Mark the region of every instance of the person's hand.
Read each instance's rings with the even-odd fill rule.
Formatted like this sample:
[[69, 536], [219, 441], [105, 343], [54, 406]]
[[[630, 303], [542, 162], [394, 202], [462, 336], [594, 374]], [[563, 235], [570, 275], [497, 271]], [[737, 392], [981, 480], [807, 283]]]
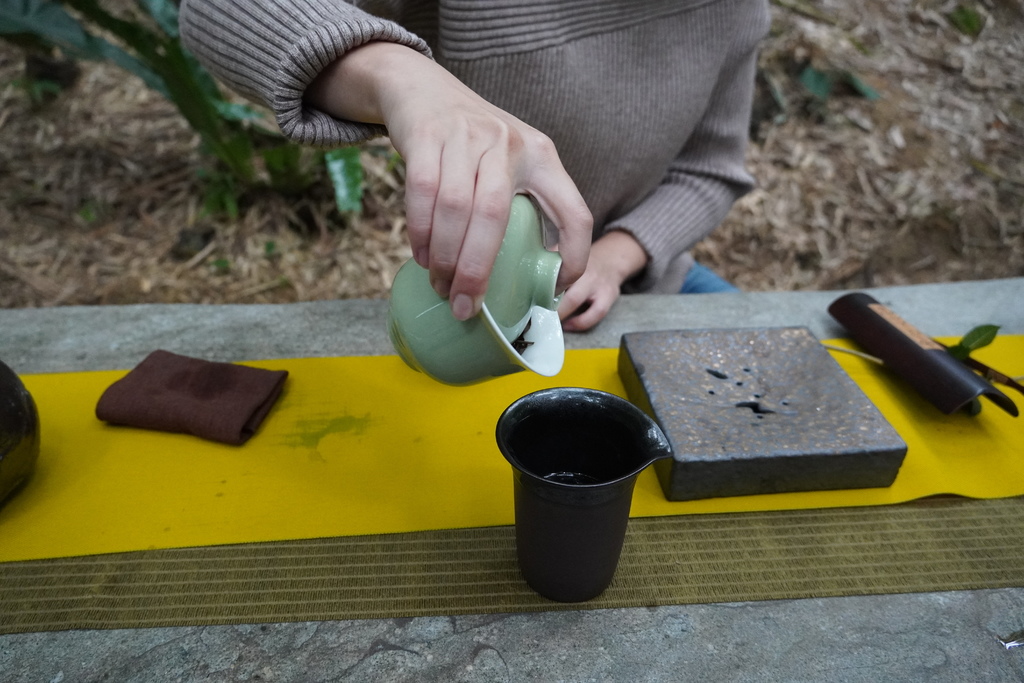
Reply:
[[406, 162], [406, 203], [408, 234], [415, 261], [429, 270], [432, 286], [442, 297], [449, 297], [453, 315], [463, 321], [480, 311], [488, 280], [507, 225], [512, 197], [518, 193], [531, 194], [559, 230], [558, 248], [562, 261], [557, 287], [560, 292], [581, 277], [587, 264], [593, 219], [578, 190], [562, 166], [550, 138], [482, 99], [443, 68], [414, 50], [398, 44], [375, 41], [356, 48], [326, 68], [307, 90], [306, 101], [339, 118], [386, 125], [392, 143]]
[[621, 285], [646, 267], [648, 257], [643, 248], [629, 233], [619, 230], [613, 230], [603, 236], [593, 244], [586, 269], [582, 277], [567, 289], [560, 302], [558, 311], [565, 331], [584, 332], [593, 327], [605, 317], [620, 295]]

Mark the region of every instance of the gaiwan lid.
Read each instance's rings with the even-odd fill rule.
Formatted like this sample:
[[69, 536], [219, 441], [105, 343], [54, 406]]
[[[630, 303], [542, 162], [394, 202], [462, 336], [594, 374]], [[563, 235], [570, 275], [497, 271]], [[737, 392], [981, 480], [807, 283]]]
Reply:
[[484, 300], [486, 311], [507, 341], [512, 342], [521, 337], [535, 307], [556, 311], [559, 299], [555, 292], [557, 278], [561, 265], [561, 256], [546, 249], [544, 243], [543, 213], [532, 198], [525, 195], [516, 195], [512, 201], [508, 225], [490, 277]]

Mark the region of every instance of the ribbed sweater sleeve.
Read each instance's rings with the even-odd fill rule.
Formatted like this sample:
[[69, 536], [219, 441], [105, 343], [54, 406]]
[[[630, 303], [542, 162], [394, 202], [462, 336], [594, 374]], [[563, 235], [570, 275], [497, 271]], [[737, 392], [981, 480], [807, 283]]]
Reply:
[[680, 257], [719, 225], [735, 202], [754, 187], [754, 180], [744, 167], [757, 62], [756, 50], [743, 54], [738, 63], [725, 65], [702, 117], [681, 152], [669, 167], [660, 185], [635, 208], [606, 225], [606, 231], [620, 229], [631, 233], [646, 251], [649, 259], [646, 269], [624, 287], [624, 291], [649, 291], [671, 293], [678, 291], [678, 277], [666, 276], [668, 268], [678, 267]]
[[348, 51], [369, 41], [386, 41], [404, 44], [430, 57], [430, 50], [424, 41], [395, 23], [375, 16], [340, 0], [183, 0], [180, 10], [180, 29], [184, 44], [207, 68], [231, 88], [269, 107], [273, 112], [284, 135], [300, 143], [323, 146], [351, 143], [387, 133], [383, 127], [336, 119], [304, 103], [302, 94], [323, 68]]

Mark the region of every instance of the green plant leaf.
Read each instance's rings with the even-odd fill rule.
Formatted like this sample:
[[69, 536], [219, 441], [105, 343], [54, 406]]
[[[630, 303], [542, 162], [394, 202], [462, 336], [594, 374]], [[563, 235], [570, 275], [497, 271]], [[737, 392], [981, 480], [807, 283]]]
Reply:
[[178, 23], [178, 9], [175, 3], [170, 0], [137, 0], [139, 5], [151, 16], [163, 32], [169, 36], [175, 38], [179, 36]]
[[286, 193], [296, 194], [307, 188], [312, 181], [303, 163], [303, 148], [295, 144], [284, 144], [274, 147], [261, 150], [260, 154], [264, 158], [271, 185], [274, 189]]
[[[212, 76], [204, 69], [195, 57], [182, 46], [180, 42], [174, 41], [168, 55], [175, 69], [188, 77], [193, 83], [193, 87], [214, 105], [221, 117], [227, 120], [242, 120], [236, 115], [235, 106], [228, 103], [223, 99], [219, 88]], [[240, 110], [242, 105], [237, 105]]]
[[203, 200], [204, 212], [209, 215], [227, 214], [232, 220], [237, 219], [239, 214], [238, 199], [240, 194], [237, 187], [236, 177], [222, 171], [215, 170], [199, 169], [197, 175], [202, 183], [203, 189]]
[[214, 104], [221, 99], [219, 90], [211, 77], [203, 70], [194, 57], [183, 49], [178, 41], [168, 41], [160, 61], [160, 71], [166, 81], [169, 97], [193, 128], [201, 135], [204, 146], [226, 165], [239, 180], [247, 184], [252, 182], [255, 176], [252, 164], [252, 144], [245, 132], [237, 127], [226, 127]]
[[[135, 0], [137, 6], [152, 18], [153, 23], [137, 15], [134, 20], [112, 12], [105, 0], [1, 0], [0, 5], [0, 35], [14, 42], [30, 42], [48, 47], [53, 46], [76, 58], [111, 62], [140, 77], [148, 86], [174, 103], [180, 113], [200, 136], [204, 149], [213, 154], [243, 184], [255, 182], [252, 141], [242, 121], [261, 118], [253, 109], [225, 101], [216, 82], [194, 57], [183, 48], [178, 37], [178, 9], [175, 0]], [[233, 196], [212, 204], [230, 212], [237, 212]], [[102, 38], [99, 34], [115, 36], [116, 44]]]
[[58, 3], [48, 0], [6, 0], [0, 7], [0, 35], [15, 37], [21, 35], [30, 34], [79, 58], [98, 61], [109, 60], [141, 78], [149, 87], [167, 96], [167, 90], [161, 78], [141, 61], [127, 52], [103, 39], [90, 33]]
[[90, 200], [80, 208], [77, 213], [82, 220], [87, 223], [92, 223], [96, 221], [98, 217], [98, 212], [96, 204]]
[[244, 104], [237, 103], [233, 103], [218, 99], [213, 103], [220, 117], [228, 121], [249, 121], [262, 119], [262, 114], [258, 111]]
[[0, 34], [33, 34], [45, 36], [52, 40], [62, 40], [72, 44], [83, 44], [85, 32], [81, 25], [57, 3], [47, 0], [7, 0], [0, 7]]
[[979, 349], [992, 343], [996, 337], [1000, 326], [988, 324], [975, 327], [964, 336], [959, 344], [973, 351]]
[[968, 358], [971, 352], [989, 345], [996, 337], [1000, 326], [988, 324], [975, 327], [971, 330], [961, 339], [959, 343], [948, 348], [950, 354], [960, 360]]
[[33, 107], [39, 107], [46, 103], [49, 99], [54, 97], [60, 93], [62, 89], [59, 83], [46, 79], [33, 79], [26, 77], [13, 80], [11, 84], [22, 90], [28, 97]]
[[[141, 23], [121, 19], [111, 14], [96, 0], [63, 0], [99, 27], [115, 34], [137, 53], [164, 83], [161, 92], [173, 102], [192, 127], [202, 138], [204, 146], [229, 168], [234, 175], [248, 185], [254, 181], [251, 140], [235, 126], [226, 126], [215, 104], [223, 99], [216, 83], [191, 54], [186, 51], [176, 37], [150, 31]], [[154, 6], [154, 11], [160, 12], [160, 8]]]
[[828, 99], [831, 94], [834, 83], [833, 77], [829, 74], [810, 66], [806, 66], [799, 76], [799, 82], [816, 98], [823, 101]]
[[854, 91], [863, 97], [870, 100], [875, 100], [880, 99], [880, 94], [855, 74], [847, 71], [843, 73], [843, 79]]
[[980, 399], [974, 398], [967, 403], [963, 408], [963, 413], [964, 411], [967, 415], [974, 416], [979, 415], [982, 409], [982, 405]]
[[272, 176], [276, 174], [289, 174], [294, 173], [300, 168], [301, 148], [296, 145], [282, 145], [277, 147], [262, 150], [261, 153], [265, 160], [269, 171]]
[[959, 5], [946, 15], [951, 24], [959, 31], [964, 34], [973, 38], [978, 36], [982, 31], [985, 22], [983, 16], [973, 7], [961, 4]]
[[338, 210], [343, 213], [360, 213], [362, 209], [363, 181], [364, 175], [358, 147], [352, 146], [328, 151], [325, 155], [325, 163], [334, 188], [335, 199]]
[[958, 344], [956, 345], [947, 347], [948, 353], [958, 360], [965, 360], [969, 355], [969, 350], [962, 346]]

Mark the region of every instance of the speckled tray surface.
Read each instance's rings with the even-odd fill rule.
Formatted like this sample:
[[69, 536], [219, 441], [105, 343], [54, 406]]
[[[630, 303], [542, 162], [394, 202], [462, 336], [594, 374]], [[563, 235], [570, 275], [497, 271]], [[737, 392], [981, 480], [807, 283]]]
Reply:
[[648, 411], [665, 431], [675, 450], [674, 460], [658, 463], [659, 478], [668, 499], [678, 500], [799, 491], [884, 487], [893, 484], [908, 447], [871, 401], [805, 327], [640, 332], [623, 335], [618, 369], [630, 399]]

